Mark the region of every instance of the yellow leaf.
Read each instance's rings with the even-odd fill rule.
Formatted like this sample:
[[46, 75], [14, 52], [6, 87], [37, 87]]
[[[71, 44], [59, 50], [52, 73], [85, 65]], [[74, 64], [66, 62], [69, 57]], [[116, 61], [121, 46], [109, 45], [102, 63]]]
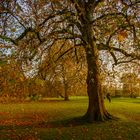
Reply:
[[124, 35], [123, 37], [120, 33], [118, 36], [119, 43], [120, 42], [124, 41]]
[[20, 77], [20, 81], [24, 81], [23, 77]]
[[12, 28], [11, 31], [12, 32], [16, 32], [16, 28]]
[[121, 31], [118, 36], [118, 40], [121, 42], [124, 41], [124, 40], [128, 35], [126, 31]]

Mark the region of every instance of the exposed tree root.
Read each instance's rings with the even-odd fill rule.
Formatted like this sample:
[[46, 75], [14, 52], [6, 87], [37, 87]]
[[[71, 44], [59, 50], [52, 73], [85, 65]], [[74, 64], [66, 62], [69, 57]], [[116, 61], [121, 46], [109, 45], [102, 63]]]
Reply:
[[102, 113], [96, 114], [92, 113], [91, 115], [91, 113], [87, 113], [82, 117], [84, 121], [85, 120], [87, 122], [91, 123], [96, 121], [101, 122], [103, 122], [111, 120], [117, 120], [120, 118], [115, 117], [107, 112], [106, 110], [105, 113], [101, 114]]

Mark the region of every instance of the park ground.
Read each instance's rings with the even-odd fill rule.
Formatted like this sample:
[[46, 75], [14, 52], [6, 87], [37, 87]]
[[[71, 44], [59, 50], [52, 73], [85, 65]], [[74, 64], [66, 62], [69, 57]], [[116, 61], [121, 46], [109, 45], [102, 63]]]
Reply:
[[71, 97], [70, 100], [66, 102], [60, 99], [48, 99], [45, 101], [32, 102], [20, 103], [14, 103], [0, 104], [0, 140], [140, 140], [140, 98], [135, 99], [125, 98], [113, 98], [111, 104], [105, 99], [106, 106], [109, 112], [115, 116], [116, 116], [120, 119], [104, 122], [93, 122], [92, 124], [88, 123], [83, 123], [82, 121], [78, 121], [78, 117], [82, 116], [86, 111], [88, 102], [87, 97]]

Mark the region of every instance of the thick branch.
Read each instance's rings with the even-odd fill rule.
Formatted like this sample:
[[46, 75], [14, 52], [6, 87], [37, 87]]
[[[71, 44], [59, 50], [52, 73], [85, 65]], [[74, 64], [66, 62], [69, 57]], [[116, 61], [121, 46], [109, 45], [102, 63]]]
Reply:
[[140, 55], [138, 55], [134, 53], [129, 53], [126, 51], [120, 48], [112, 47], [110, 47], [102, 43], [103, 44], [99, 44], [98, 47], [99, 50], [109, 50], [109, 52], [111, 48], [111, 51], [115, 51], [120, 53], [127, 57], [135, 58], [136, 59], [140, 60]]
[[115, 64], [114, 62], [113, 66], [116, 65], [124, 63], [130, 63], [128, 62], [134, 63], [138, 65], [140, 64], [136, 62], [133, 60], [138, 60], [134, 58], [133, 58], [129, 60], [119, 61]]
[[129, 53], [122, 49], [114, 47], [111, 47], [113, 50], [121, 53], [127, 57], [130, 57], [135, 58], [139, 60], [140, 60], [140, 55], [138, 55], [134, 53]]
[[[116, 17], [117, 16], [121, 16], [125, 18], [126, 18], [126, 15], [122, 14], [124, 13], [118, 12], [119, 13], [114, 12], [116, 13], [111, 13], [105, 14], [97, 18], [90, 23], [92, 24], [96, 22], [105, 18], [114, 16]], [[113, 18], [114, 18], [115, 17], [113, 17]]]

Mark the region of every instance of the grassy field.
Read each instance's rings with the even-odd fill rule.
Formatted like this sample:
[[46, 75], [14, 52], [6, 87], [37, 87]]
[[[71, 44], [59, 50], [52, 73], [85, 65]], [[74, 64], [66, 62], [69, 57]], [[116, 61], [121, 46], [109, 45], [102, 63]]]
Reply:
[[140, 140], [140, 99], [118, 98], [113, 98], [111, 103], [106, 102], [106, 106], [109, 112], [114, 115], [120, 118], [119, 120], [109, 121], [103, 123], [99, 122], [96, 122], [92, 124], [86, 123], [82, 123], [80, 124], [73, 121], [72, 122], [72, 118], [78, 117], [83, 115], [86, 111], [87, 107], [87, 97], [73, 97], [67, 102], [60, 100], [49, 100], [42, 102], [19, 103], [5, 104], [0, 104], [0, 140]]

